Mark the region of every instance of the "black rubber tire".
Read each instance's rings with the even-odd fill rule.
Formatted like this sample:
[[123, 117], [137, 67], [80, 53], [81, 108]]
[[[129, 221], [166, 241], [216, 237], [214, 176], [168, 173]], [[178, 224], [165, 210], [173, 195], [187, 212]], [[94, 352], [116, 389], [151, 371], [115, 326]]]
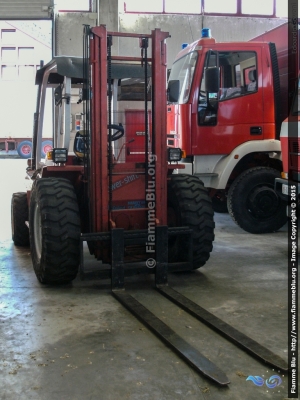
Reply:
[[73, 186], [68, 179], [56, 178], [43, 178], [36, 181], [33, 185], [30, 202], [29, 215], [31, 254], [34, 270], [39, 281], [45, 284], [62, 284], [67, 283], [76, 278], [80, 259], [80, 218], [77, 199]]
[[11, 205], [11, 222], [12, 240], [16, 246], [25, 246], [23, 247], [29, 246], [29, 230], [24, 221], [28, 221], [28, 211], [27, 192], [18, 192], [12, 194]]
[[246, 231], [253, 234], [268, 233], [276, 231], [282, 227], [287, 222], [286, 210], [286, 206], [274, 190], [274, 186], [275, 178], [280, 177], [279, 171], [268, 167], [255, 167], [245, 171], [237, 177], [231, 186], [228, 192], [228, 209], [229, 213], [236, 224]]
[[[182, 174], [172, 175], [170, 181], [168, 181], [168, 226], [189, 226], [193, 231], [193, 269], [197, 269], [204, 265], [209, 258], [213, 247], [214, 235], [214, 214], [211, 201], [207, 190], [199, 179], [194, 176]], [[169, 262], [186, 261], [188, 249], [188, 243], [184, 236], [169, 239]]]
[[227, 200], [224, 191], [218, 191], [212, 198], [212, 206], [214, 210], [214, 212], [221, 213], [228, 213]]

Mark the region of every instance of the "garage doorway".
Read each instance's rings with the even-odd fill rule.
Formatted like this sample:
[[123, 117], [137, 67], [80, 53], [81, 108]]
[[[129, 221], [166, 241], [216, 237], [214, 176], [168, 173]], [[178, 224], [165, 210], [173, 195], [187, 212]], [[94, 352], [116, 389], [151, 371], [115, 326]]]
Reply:
[[[29, 158], [33, 125], [33, 117], [36, 106], [36, 96], [37, 90], [35, 84], [35, 75], [37, 70], [40, 66], [41, 62], [47, 62], [51, 59], [52, 53], [52, 20], [24, 20], [20, 21], [14, 20], [0, 20], [0, 111], [1, 119], [0, 142], [0, 157], [8, 157], [12, 156], [16, 157]], [[49, 135], [52, 136], [52, 122], [51, 113], [49, 113]]]

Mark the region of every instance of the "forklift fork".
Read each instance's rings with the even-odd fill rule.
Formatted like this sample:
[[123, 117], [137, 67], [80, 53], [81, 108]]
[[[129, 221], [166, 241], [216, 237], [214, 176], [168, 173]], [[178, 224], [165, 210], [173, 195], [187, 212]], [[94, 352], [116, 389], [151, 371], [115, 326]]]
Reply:
[[[112, 232], [112, 276], [111, 280], [112, 284], [112, 293], [115, 298], [147, 327], [159, 338], [171, 348], [184, 360], [194, 368], [199, 373], [213, 380], [221, 385], [226, 385], [230, 383], [228, 376], [196, 349], [187, 342], [133, 297], [124, 290], [124, 263], [123, 259], [124, 249], [124, 238], [122, 229], [114, 229]], [[168, 226], [158, 226], [156, 229], [156, 254], [155, 279], [156, 287], [162, 287], [167, 286], [168, 262]], [[189, 254], [191, 257], [192, 249], [191, 233], [190, 234], [190, 249]]]
[[[191, 269], [192, 251], [192, 231], [185, 227], [179, 228], [169, 228], [165, 226], [157, 226], [156, 231], [156, 247], [155, 284], [156, 290], [191, 315], [248, 353], [264, 363], [284, 371], [288, 370], [287, 363], [277, 355], [236, 329], [212, 314], [194, 302], [168, 286], [168, 272], [185, 269]], [[111, 248], [111, 262], [110, 273], [102, 274], [97, 277], [110, 277], [112, 294], [116, 299], [147, 327], [161, 340], [176, 352], [179, 356], [199, 373], [212, 380], [222, 386], [231, 383], [225, 373], [196, 349], [187, 342], [125, 290], [125, 280], [126, 272], [124, 258], [124, 252], [126, 244], [134, 242], [145, 243], [147, 239], [147, 230], [131, 232], [116, 228], [106, 233], [83, 234], [81, 240], [81, 277], [89, 276], [84, 270], [83, 241], [101, 241], [110, 242]], [[188, 261], [179, 267], [168, 263], [168, 237], [177, 234], [189, 234], [189, 242]], [[138, 267], [130, 272], [145, 271], [147, 268]]]

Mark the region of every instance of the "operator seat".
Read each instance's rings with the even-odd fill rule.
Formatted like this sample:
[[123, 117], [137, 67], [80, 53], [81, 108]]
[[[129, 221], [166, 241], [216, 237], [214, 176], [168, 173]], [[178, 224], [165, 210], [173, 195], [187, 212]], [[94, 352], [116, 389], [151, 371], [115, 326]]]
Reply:
[[247, 86], [247, 92], [252, 92], [257, 90], [256, 74], [256, 70], [250, 70], [248, 74], [248, 77], [250, 82]]

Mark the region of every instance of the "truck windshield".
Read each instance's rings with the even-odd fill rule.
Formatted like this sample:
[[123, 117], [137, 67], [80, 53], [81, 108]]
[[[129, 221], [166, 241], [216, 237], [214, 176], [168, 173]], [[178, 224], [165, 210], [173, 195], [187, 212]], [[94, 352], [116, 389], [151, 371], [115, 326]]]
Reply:
[[180, 93], [178, 103], [183, 104], [187, 102], [188, 100], [192, 83], [197, 59], [197, 52], [192, 52], [181, 58], [173, 64], [170, 75], [169, 80], [179, 80], [180, 84]]

